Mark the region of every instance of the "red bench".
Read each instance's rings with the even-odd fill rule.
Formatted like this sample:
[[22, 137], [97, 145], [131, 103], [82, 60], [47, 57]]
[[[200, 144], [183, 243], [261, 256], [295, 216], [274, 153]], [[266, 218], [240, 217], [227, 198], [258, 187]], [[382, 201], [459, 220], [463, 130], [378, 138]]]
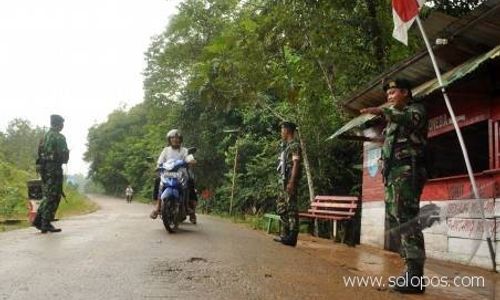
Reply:
[[[351, 196], [341, 196], [319, 195], [314, 198], [307, 212], [299, 212], [299, 218], [306, 218], [315, 221], [315, 226], [314, 235], [317, 236], [317, 224], [318, 220], [326, 220], [332, 222], [332, 237], [335, 241], [335, 236], [337, 224], [337, 221], [351, 220], [355, 215], [358, 207], [359, 197]], [[341, 239], [343, 243], [345, 236], [345, 231]]]

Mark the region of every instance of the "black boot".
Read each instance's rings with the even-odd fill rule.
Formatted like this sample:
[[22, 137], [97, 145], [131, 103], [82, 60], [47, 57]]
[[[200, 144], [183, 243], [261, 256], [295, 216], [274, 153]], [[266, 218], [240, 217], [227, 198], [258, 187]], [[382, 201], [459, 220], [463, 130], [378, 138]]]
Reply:
[[41, 230], [41, 224], [42, 226], [41, 220], [42, 222], [41, 216], [38, 212], [35, 218], [32, 223], [32, 227], [33, 226], [39, 230]]
[[274, 238], [273, 237], [273, 241], [282, 243], [284, 239], [285, 240], [289, 234], [289, 230], [287, 228], [283, 228], [280, 232], [280, 235]]
[[52, 232], [61, 232], [62, 230], [63, 229], [57, 228], [55, 228], [49, 221], [49, 231]]
[[48, 220], [42, 219], [41, 225], [42, 224], [40, 229], [42, 234], [44, 234], [48, 232], [61, 232], [62, 230], [58, 228], [55, 228]]
[[40, 229], [42, 234], [44, 234], [48, 232], [50, 228], [50, 222], [44, 219], [41, 219], [41, 224]]
[[274, 236], [273, 241], [278, 242], [282, 243], [281, 242], [285, 239], [285, 236], [280, 235], [280, 236], [275, 237]]
[[407, 268], [396, 280], [395, 285], [391, 287], [395, 291], [402, 293], [417, 294], [421, 294], [425, 292], [425, 286], [423, 283], [423, 263], [412, 260], [407, 260]]
[[294, 231], [290, 231], [290, 232], [288, 235], [281, 239], [282, 244], [290, 246], [295, 247], [297, 243], [298, 232]]

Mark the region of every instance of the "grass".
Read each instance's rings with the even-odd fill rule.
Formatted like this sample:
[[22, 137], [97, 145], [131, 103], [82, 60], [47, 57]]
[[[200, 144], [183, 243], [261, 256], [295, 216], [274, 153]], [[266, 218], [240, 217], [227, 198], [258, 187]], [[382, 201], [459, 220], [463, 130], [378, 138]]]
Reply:
[[72, 189], [66, 189], [67, 197], [66, 201], [63, 197], [60, 203], [58, 210], [56, 214], [56, 218], [63, 219], [72, 216], [86, 214], [96, 211], [99, 208], [98, 205], [91, 201], [85, 196]]
[[[230, 220], [235, 223], [245, 225], [255, 230], [267, 231], [267, 225], [269, 220], [262, 215], [245, 215], [243, 214], [231, 215], [227, 213], [217, 213], [213, 212], [212, 214], [222, 218]], [[273, 221], [271, 228], [270, 233], [279, 233], [279, 225], [277, 221]], [[309, 232], [308, 225], [301, 222], [300, 225], [300, 232], [303, 233]]]
[[[90, 213], [95, 211], [99, 208], [98, 205], [91, 201], [86, 197], [78, 192], [74, 189], [70, 187], [66, 187], [65, 191], [67, 195], [67, 201], [63, 198], [60, 203], [58, 210], [56, 214], [56, 218], [61, 219], [66, 218], [72, 216], [85, 214]], [[27, 220], [27, 210], [21, 214], [19, 213], [11, 216], [7, 219], [0, 217], [0, 232], [4, 231], [8, 231], [17, 229], [24, 228], [31, 226], [31, 225]]]
[[24, 228], [31, 226], [31, 224], [26, 220], [16, 220], [12, 221], [7, 221], [0, 223], [0, 232], [8, 231], [13, 230]]

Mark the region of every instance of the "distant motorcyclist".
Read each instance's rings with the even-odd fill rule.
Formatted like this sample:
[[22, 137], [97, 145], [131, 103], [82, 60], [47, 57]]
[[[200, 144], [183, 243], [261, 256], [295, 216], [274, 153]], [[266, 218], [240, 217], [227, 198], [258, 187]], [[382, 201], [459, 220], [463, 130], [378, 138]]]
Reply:
[[[166, 138], [168, 146], [165, 147], [161, 153], [158, 159], [157, 164], [159, 166], [171, 159], [176, 160], [186, 160], [188, 156], [188, 148], [182, 147], [183, 137], [178, 129], [172, 129], [167, 133]], [[155, 193], [156, 198], [156, 202], [155, 207], [151, 213], [150, 217], [155, 220], [160, 212], [161, 206], [161, 202], [158, 193]], [[191, 209], [190, 214], [190, 220], [194, 223], [196, 222], [196, 218], [194, 210], [195, 209]], [[190, 165], [196, 164], [196, 160], [192, 159], [192, 160], [186, 162]], [[155, 192], [159, 188], [155, 186]], [[158, 179], [155, 184], [159, 183]]]

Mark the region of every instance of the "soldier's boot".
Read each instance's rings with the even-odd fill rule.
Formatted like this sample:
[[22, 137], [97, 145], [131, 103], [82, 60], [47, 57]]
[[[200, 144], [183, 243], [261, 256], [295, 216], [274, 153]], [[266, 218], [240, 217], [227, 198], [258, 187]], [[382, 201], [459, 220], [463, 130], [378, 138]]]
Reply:
[[290, 246], [295, 247], [297, 243], [298, 233], [297, 231], [293, 230], [286, 236], [286, 237], [281, 240], [282, 244]]
[[32, 223], [32, 227], [33, 226], [39, 230], [41, 230], [42, 221], [41, 216], [41, 214], [37, 213], [36, 217], [35, 218]]
[[273, 241], [278, 242], [280, 242], [281, 243], [286, 237], [282, 235], [278, 236], [273, 238]]
[[279, 236], [278, 236], [274, 238], [273, 237], [273, 241], [282, 243], [283, 241], [283, 240], [287, 239], [287, 237], [289, 234], [289, 230], [288, 230], [285, 228], [283, 228]]
[[55, 228], [49, 221], [49, 231], [52, 232], [61, 232], [62, 230], [63, 229], [57, 228]]
[[391, 288], [396, 292], [412, 294], [423, 294], [426, 288], [425, 287], [423, 275], [423, 263], [413, 260], [408, 260], [406, 269], [397, 279], [394, 286]]
[[41, 227], [40, 229], [42, 234], [44, 234], [48, 232], [61, 232], [62, 230], [58, 228], [55, 228], [48, 220], [42, 219], [41, 223]]
[[48, 232], [50, 228], [50, 222], [42, 218], [41, 220], [41, 224], [40, 229], [42, 234], [44, 234]]

